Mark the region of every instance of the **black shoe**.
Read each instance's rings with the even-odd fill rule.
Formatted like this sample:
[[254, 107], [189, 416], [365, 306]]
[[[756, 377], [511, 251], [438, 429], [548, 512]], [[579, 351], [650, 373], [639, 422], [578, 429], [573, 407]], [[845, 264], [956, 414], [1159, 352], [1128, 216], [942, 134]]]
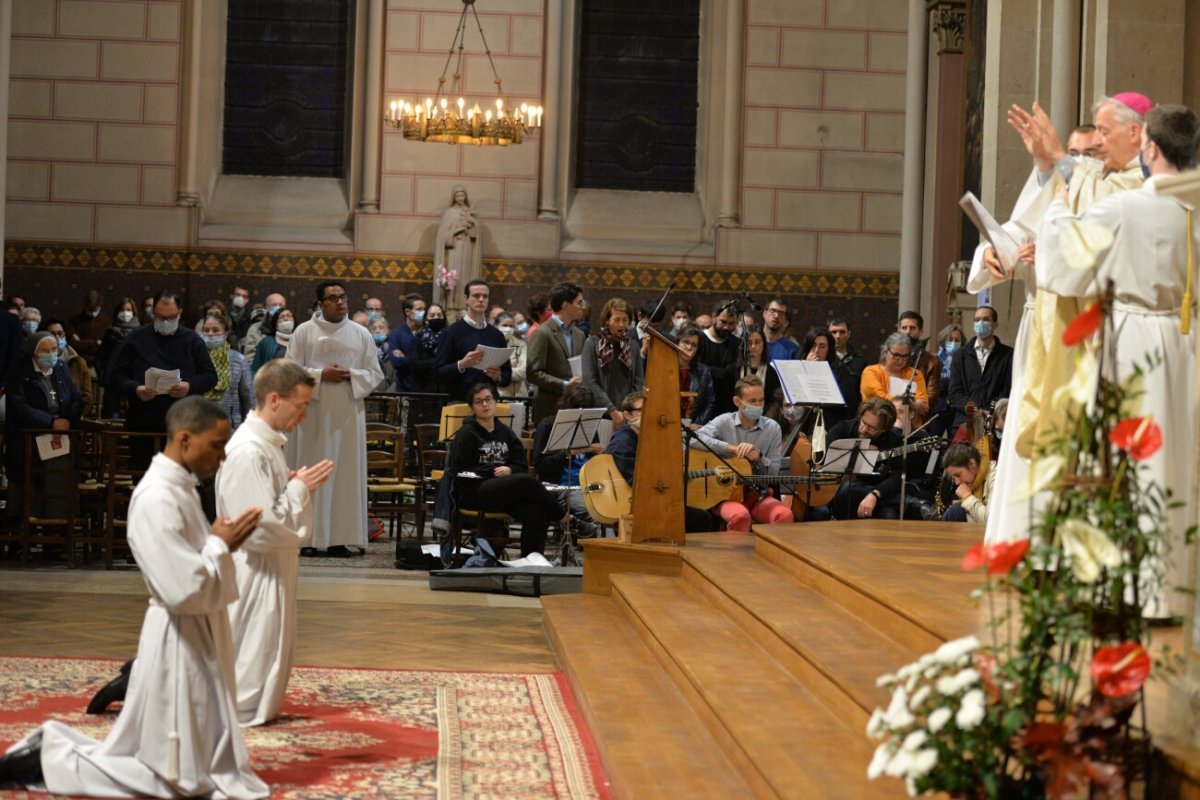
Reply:
[[325, 557], [338, 558], [350, 558], [353, 554], [349, 547], [338, 545], [329, 547], [325, 552]]
[[125, 700], [127, 691], [130, 671], [133, 663], [132, 658], [122, 666], [119, 675], [99, 690], [89, 703], [86, 710], [86, 714], [104, 714], [112, 703]]
[[319, 554], [317, 548], [313, 547], [302, 547], [299, 554], [303, 557], [315, 557]]
[[42, 732], [39, 728], [22, 746], [0, 758], [0, 789], [21, 788], [44, 782], [41, 761]]

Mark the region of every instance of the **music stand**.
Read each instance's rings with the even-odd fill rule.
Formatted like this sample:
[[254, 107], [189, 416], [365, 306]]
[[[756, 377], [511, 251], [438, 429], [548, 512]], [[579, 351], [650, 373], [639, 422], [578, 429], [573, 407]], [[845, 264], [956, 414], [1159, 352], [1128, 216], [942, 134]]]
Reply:
[[561, 409], [557, 411], [546, 445], [543, 450], [544, 454], [586, 449], [594, 444], [607, 444], [606, 437], [600, 433], [602, 423], [611, 421], [605, 408], [592, 408], [588, 409]]
[[838, 473], [846, 477], [858, 475], [874, 474], [876, 465], [877, 451], [869, 450], [870, 440], [859, 438], [838, 439], [828, 444], [824, 463], [821, 472]]

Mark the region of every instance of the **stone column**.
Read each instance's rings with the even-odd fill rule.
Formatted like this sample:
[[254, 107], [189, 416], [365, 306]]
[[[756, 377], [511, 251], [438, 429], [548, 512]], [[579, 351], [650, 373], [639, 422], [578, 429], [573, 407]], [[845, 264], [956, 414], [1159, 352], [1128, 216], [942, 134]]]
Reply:
[[742, 153], [743, 112], [742, 108], [744, 73], [745, 8], [742, 0], [732, 0], [726, 6], [725, 34], [726, 38], [725, 53], [722, 153], [721, 198], [717, 223], [718, 227], [738, 227], [740, 223], [740, 168]]
[[203, 11], [201, 0], [187, 0], [182, 7], [181, 19], [183, 52], [180, 88], [184, 96], [180, 105], [179, 135], [180, 149], [179, 167], [177, 171], [177, 203], [184, 206], [199, 207], [200, 197], [198, 174], [200, 108], [201, 96]]
[[1080, 10], [1080, 0], [1054, 0], [1051, 58], [1051, 95], [1049, 112], [1051, 120], [1065, 143], [1071, 129], [1079, 123], [1079, 108]]
[[948, 295], [945, 287], [950, 265], [959, 258], [962, 223], [958, 201], [963, 192], [965, 124], [965, 69], [963, 46], [966, 24], [966, 7], [959, 2], [943, 2], [933, 7], [931, 16], [937, 56], [936, 97], [936, 115], [933, 120], [933, 144], [930, 155], [934, 162], [934, 177], [927, 189], [931, 191], [932, 234], [930, 243], [931, 259], [924, 294], [929, 304], [923, 307], [928, 321], [926, 333], [933, 337], [947, 315]]
[[553, 220], [560, 219], [563, 213], [559, 171], [561, 130], [566, 121], [563, 116], [570, 111], [560, 104], [563, 93], [563, 41], [570, 33], [564, 29], [563, 2], [548, 2], [545, 6], [544, 24], [543, 83], [545, 113], [539, 137], [541, 148], [541, 171], [539, 183], [538, 215], [540, 219]]
[[906, 103], [899, 287], [899, 307], [901, 311], [918, 307], [921, 293], [922, 237], [922, 212], [924, 204], [924, 183], [923, 178], [927, 88], [928, 30], [928, 17], [924, 0], [909, 0], [906, 78]]
[[366, 76], [363, 115], [363, 142], [360, 198], [357, 209], [359, 213], [379, 213], [380, 159], [382, 115], [384, 99], [382, 90], [384, 37], [385, 33], [384, 0], [369, 0], [368, 15], [366, 29]]

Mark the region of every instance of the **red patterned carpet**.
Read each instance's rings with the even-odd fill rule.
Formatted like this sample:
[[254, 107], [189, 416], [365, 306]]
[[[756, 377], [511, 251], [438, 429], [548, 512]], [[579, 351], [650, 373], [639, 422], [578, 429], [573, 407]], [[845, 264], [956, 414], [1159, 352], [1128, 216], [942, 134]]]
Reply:
[[[301, 667], [294, 671], [281, 718], [269, 726], [244, 731], [256, 772], [272, 787], [272, 798], [315, 800], [322, 798], [428, 798], [438, 800], [497, 797], [513, 800], [540, 798], [610, 798], [593, 744], [562, 674], [467, 673]], [[91, 718], [82, 712], [92, 693], [114, 675], [119, 662], [98, 659], [0, 658], [0, 751], [8, 747], [44, 719], [54, 718], [100, 740], [105, 736], [117, 714]], [[4, 798], [46, 797], [45, 793], [0, 792]]]

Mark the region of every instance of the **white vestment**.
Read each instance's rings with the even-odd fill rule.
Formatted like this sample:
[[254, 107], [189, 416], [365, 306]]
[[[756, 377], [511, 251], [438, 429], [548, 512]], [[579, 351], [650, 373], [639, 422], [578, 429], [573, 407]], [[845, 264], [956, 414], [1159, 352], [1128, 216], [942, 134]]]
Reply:
[[116, 723], [103, 744], [57, 722], [44, 723], [41, 757], [45, 788], [53, 794], [101, 797], [157, 797], [266, 798], [270, 789], [251, 771], [234, 704], [234, 656], [226, 607], [237, 597], [233, 562], [225, 542], [212, 535], [197, 493], [195, 476], [163, 454], [158, 454], [133, 493], [128, 518], [128, 539], [150, 594], [124, 704]]
[[[1133, 375], [1135, 365], [1143, 369], [1140, 415], [1149, 415], [1163, 428], [1163, 447], [1140, 465], [1139, 478], [1169, 489], [1182, 506], [1165, 511], [1171, 550], [1167, 559], [1163, 591], [1149, 611], [1148, 616], [1183, 615], [1188, 603], [1174, 588], [1187, 586], [1191, 551], [1185, 544], [1185, 532], [1194, 514], [1196, 498], [1191, 495], [1195, 412], [1194, 375], [1192, 335], [1180, 332], [1180, 312], [1187, 275], [1187, 213], [1175, 200], [1155, 194], [1153, 176], [1140, 190], [1125, 191], [1094, 204], [1081, 216], [1074, 216], [1061, 201], [1050, 206], [1041, 226], [1037, 268], [1038, 284], [1061, 296], [1086, 297], [1098, 295], [1109, 279], [1115, 284], [1113, 319], [1117, 375], [1105, 377], [1123, 380]], [[1116, 235], [1112, 246], [1100, 257], [1095, 270], [1074, 268], [1065, 262], [1059, 250], [1060, 235], [1072, 224], [1081, 220], [1108, 228]], [[1148, 370], [1147, 358], [1157, 353], [1163, 363]], [[1192, 244], [1200, 254], [1200, 238]]]
[[299, 547], [311, 537], [312, 506], [308, 488], [299, 479], [291, 479], [282, 448], [287, 437], [272, 428], [253, 410], [226, 445], [226, 457], [216, 481], [216, 507], [219, 515], [234, 517], [251, 507], [263, 508], [259, 526], [234, 554], [239, 598], [228, 609], [236, 657], [237, 713], [242, 726], [261, 725], [278, 716], [294, 661], [298, 610], [296, 601]]
[[[1029, 502], [1008, 502], [1028, 480], [1029, 464], [1015, 452], [1016, 435], [1000, 439], [1000, 453], [994, 468], [994, 490], [989, 500], [985, 539], [988, 544], [1013, 538], [1026, 538], [1029, 527]], [[1009, 432], [1008, 421], [1017, 419], [1017, 408], [1024, 389], [1024, 368], [1028, 354], [1036, 286], [1033, 265], [1018, 261], [1011, 279], [1023, 282], [1025, 295], [1021, 318], [1013, 344], [1012, 372], [1005, 432]], [[974, 295], [1001, 284], [984, 265], [983, 254], [989, 245], [985, 240], [976, 250], [966, 288]], [[1013, 209], [1013, 220], [1022, 216], [1040, 192], [1036, 167], [1026, 183]], [[1035, 238], [1028, 231], [1011, 220], [1002, 226], [1018, 244], [1027, 244]], [[961, 349], [954, 357], [974, 357], [973, 353]]]
[[[313, 496], [312, 546], [321, 549], [339, 545], [366, 548], [368, 531], [365, 412], [363, 401], [384, 378], [371, 334], [346, 316], [338, 324], [315, 318], [296, 327], [286, 355], [301, 364], [316, 381], [307, 417], [294, 432], [296, 460], [290, 466], [296, 468], [329, 459], [337, 466], [330, 479]], [[335, 383], [321, 381], [322, 368], [336, 364], [350, 370], [351, 380]]]

